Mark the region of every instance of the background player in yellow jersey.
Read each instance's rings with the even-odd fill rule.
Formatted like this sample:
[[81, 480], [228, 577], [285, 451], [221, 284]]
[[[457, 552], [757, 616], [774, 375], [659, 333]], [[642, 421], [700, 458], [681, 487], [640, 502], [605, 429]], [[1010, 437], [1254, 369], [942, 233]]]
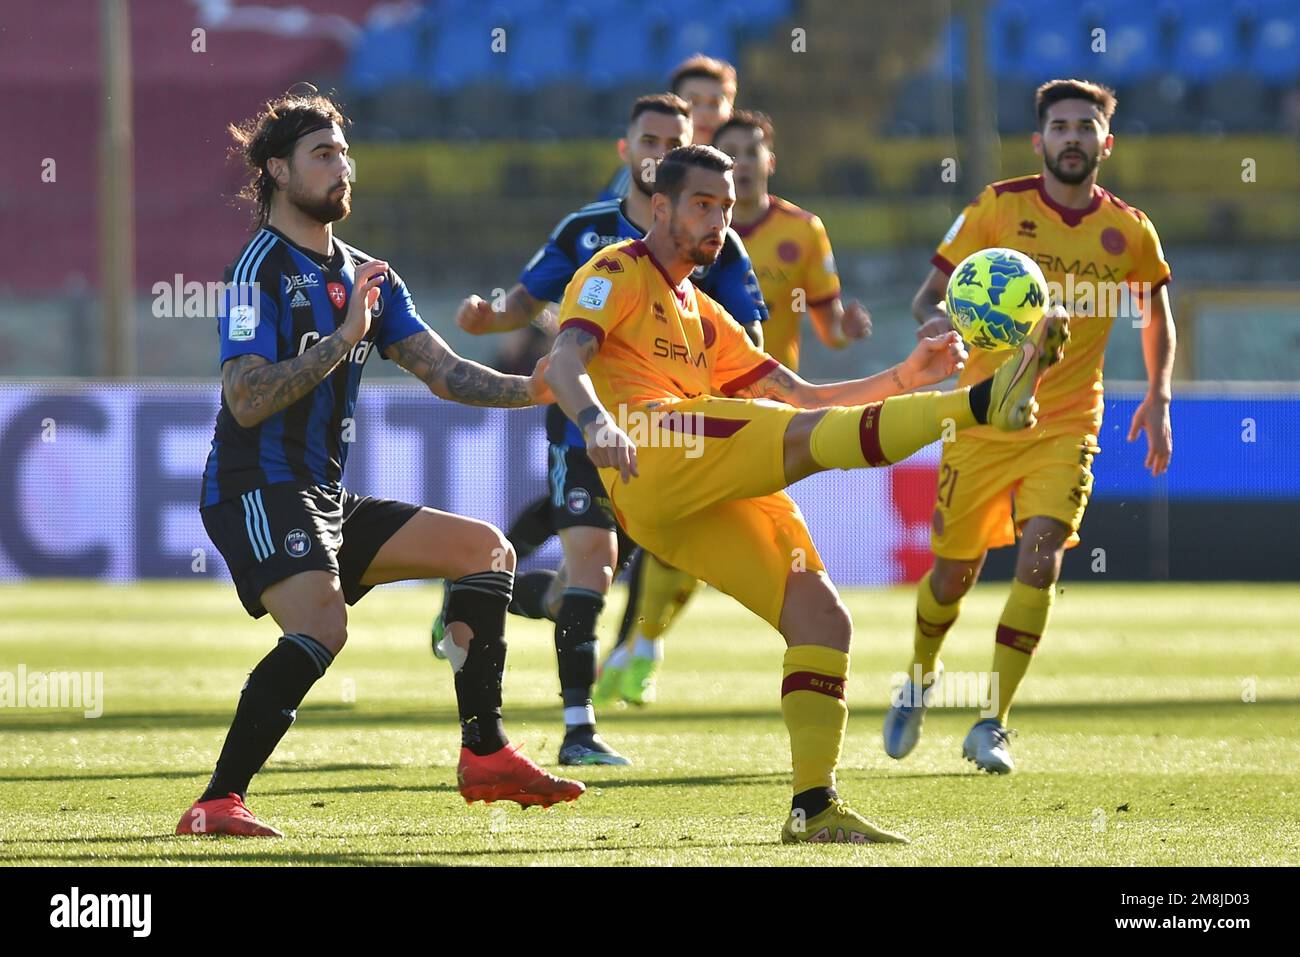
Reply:
[[[1139, 318], [1150, 390], [1132, 420], [1128, 440], [1147, 432], [1147, 466], [1155, 477], [1166, 471], [1172, 449], [1169, 411], [1175, 335], [1166, 289], [1171, 274], [1154, 227], [1146, 216], [1096, 185], [1098, 166], [1112, 151], [1114, 139], [1109, 129], [1116, 102], [1112, 91], [1092, 82], [1054, 79], [1036, 93], [1038, 125], [1032, 144], [1044, 161], [1041, 173], [991, 184], [957, 218], [932, 259], [933, 267], [913, 302], [922, 337], [950, 328], [944, 305], [946, 283], [956, 263], [979, 248], [1006, 246], [1029, 254], [1041, 266], [1054, 296], [1071, 314], [1071, 339], [1062, 362], [1046, 375], [1038, 393], [1039, 424], [1024, 433], [1000, 433], [984, 428], [969, 430], [944, 448], [933, 520], [934, 565], [919, 583], [914, 649], [909, 681], [897, 693], [884, 723], [884, 745], [888, 754], [901, 759], [916, 746], [926, 708], [943, 669], [937, 658], [945, 635], [959, 616], [962, 599], [977, 580], [988, 549], [1019, 542], [1014, 580], [996, 632], [992, 670], [997, 679], [998, 715], [977, 722], [963, 743], [963, 754], [982, 770], [1003, 774], [1013, 770], [1006, 725], [1011, 703], [1047, 625], [1065, 548], [1074, 546], [1092, 485], [1091, 465], [1101, 424], [1103, 353], [1113, 322]], [[974, 350], [959, 383], [974, 382], [997, 368], [1007, 355]], [[1137, 308], [1122, 309], [1129, 289], [1135, 290]]]
[[[808, 316], [821, 343], [837, 350], [871, 333], [871, 317], [856, 299], [844, 307], [830, 242], [820, 218], [768, 192], [769, 178], [775, 170], [774, 129], [769, 117], [758, 111], [737, 110], [714, 131], [712, 143], [733, 159], [736, 200], [731, 227], [743, 238], [770, 314], [763, 326], [763, 350], [793, 372], [798, 370], [803, 317]], [[618, 695], [641, 705], [655, 699], [655, 671], [663, 656], [662, 642], [667, 630], [697, 587], [699, 582], [643, 552], [639, 560], [635, 617], [606, 661], [596, 699], [604, 702]]]
[[879, 466], [903, 459], [946, 432], [990, 423], [1001, 429], [1022, 429], [1033, 423], [1036, 387], [1043, 371], [1059, 357], [1066, 335], [1064, 321], [1054, 316], [1040, 323], [1010, 362], [991, 378], [949, 393], [898, 394], [911, 388], [940, 381], [960, 367], [965, 354], [954, 332], [922, 340], [905, 362], [868, 379], [817, 385], [806, 382], [755, 347], [730, 315], [687, 280], [697, 266], [710, 264], [720, 253], [735, 201], [731, 159], [711, 146], [686, 146], [671, 150], [657, 166], [652, 204], [654, 224], [645, 237], [608, 246], [575, 273], [560, 304], [560, 328], [545, 376], [563, 410], [582, 430], [619, 522], [642, 547], [734, 597], [780, 631], [787, 643], [781, 689], [782, 712], [791, 740], [794, 799], [782, 836], [783, 842], [897, 842], [905, 839], [872, 825], [838, 798], [835, 771], [847, 718], [844, 694], [852, 626], [786, 486], [818, 471]]

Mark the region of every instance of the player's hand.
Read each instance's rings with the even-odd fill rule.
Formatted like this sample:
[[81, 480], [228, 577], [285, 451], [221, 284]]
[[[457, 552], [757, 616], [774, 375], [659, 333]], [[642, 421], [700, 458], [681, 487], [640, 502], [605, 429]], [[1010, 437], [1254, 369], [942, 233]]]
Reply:
[[940, 382], [963, 369], [968, 355], [961, 337], [953, 330], [942, 334], [921, 339], [913, 351], [899, 367], [901, 378], [908, 389]]
[[872, 320], [869, 312], [858, 300], [853, 300], [845, 307], [841, 323], [841, 330], [844, 337], [851, 340], [858, 340], [870, 337], [872, 330]]
[[632, 477], [638, 476], [637, 461], [637, 448], [627, 434], [605, 416], [602, 415], [587, 425], [583, 432], [589, 459], [599, 468], [615, 468], [619, 470], [623, 483], [628, 483]]
[[1166, 472], [1172, 453], [1172, 435], [1169, 399], [1148, 394], [1134, 414], [1128, 436], [1129, 443], [1135, 441], [1141, 431], [1145, 431], [1147, 435], [1148, 450], [1144, 465], [1155, 478]]
[[946, 312], [946, 303], [941, 302], [935, 307], [944, 314], [931, 319], [918, 327], [917, 336], [918, 341], [933, 337], [940, 336], [952, 330], [951, 321]]
[[456, 314], [455, 321], [462, 330], [472, 335], [482, 335], [490, 332], [494, 313], [491, 304], [477, 295], [472, 295], [463, 300]]
[[361, 341], [369, 330], [373, 309], [377, 302], [380, 294], [379, 286], [384, 281], [389, 268], [388, 263], [380, 260], [369, 260], [356, 268], [350, 297], [344, 321], [337, 330], [342, 333], [347, 340], [355, 344]]
[[550, 356], [546, 355], [539, 359], [528, 381], [528, 392], [535, 405], [547, 405], [555, 402], [556, 398], [544, 378], [545, 371], [550, 363]]

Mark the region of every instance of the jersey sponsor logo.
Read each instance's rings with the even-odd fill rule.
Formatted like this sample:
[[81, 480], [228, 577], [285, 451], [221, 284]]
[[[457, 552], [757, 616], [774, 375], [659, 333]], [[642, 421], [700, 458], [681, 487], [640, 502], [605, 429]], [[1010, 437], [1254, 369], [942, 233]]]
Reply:
[[283, 290], [286, 295], [298, 289], [305, 288], [315, 287], [319, 285], [319, 275], [313, 272], [312, 273], [293, 275], [283, 275]]
[[576, 487], [569, 490], [566, 496], [566, 508], [571, 514], [578, 515], [584, 514], [589, 509], [591, 498], [589, 492], [584, 488]]
[[951, 243], [959, 233], [964, 223], [966, 214], [964, 210], [954, 221], [948, 231], [943, 238], [943, 244]]
[[[354, 363], [364, 364], [368, 357], [369, 352], [374, 346], [373, 340], [363, 339], [354, 346], [347, 355], [348, 360]], [[305, 351], [316, 343], [321, 337], [319, 332], [310, 331], [303, 334], [300, 340], [297, 355], [301, 356]]]
[[311, 308], [311, 303], [309, 298], [300, 290], [295, 291], [290, 303], [290, 309], [301, 308]]
[[228, 320], [228, 340], [233, 341], [249, 341], [254, 338], [258, 320], [256, 309], [250, 305], [236, 305], [230, 309]]
[[1090, 261], [1086, 263], [1079, 259], [1067, 263], [1059, 255], [1045, 254], [1031, 254], [1033, 258], [1045, 272], [1055, 272], [1080, 278], [1091, 278], [1107, 282], [1120, 282], [1122, 278], [1114, 266]]
[[595, 232], [589, 231], [584, 233], [579, 237], [578, 245], [590, 252], [621, 241], [621, 237], [601, 235]]
[[621, 263], [611, 256], [607, 256], [602, 258], [594, 264], [593, 268], [611, 273], [618, 273], [624, 271]]
[[1113, 255], [1118, 255], [1124, 252], [1127, 246], [1127, 242], [1122, 232], [1114, 227], [1108, 227], [1102, 231], [1100, 239], [1102, 247], [1107, 252]]
[[[579, 305], [587, 309], [596, 310], [603, 309], [612, 288], [612, 281], [600, 277], [592, 276], [587, 279], [582, 286], [577, 300]], [[617, 272], [623, 267], [619, 266]]]
[[684, 344], [672, 342], [664, 337], [655, 337], [654, 342], [654, 353], [656, 357], [669, 359], [673, 361], [680, 361], [698, 367], [707, 365], [706, 356], [702, 350], [693, 360], [688, 349]]
[[287, 553], [294, 558], [301, 558], [308, 554], [311, 547], [311, 539], [303, 529], [293, 529], [286, 536], [284, 540], [284, 546]]
[[343, 308], [347, 298], [347, 291], [343, 284], [338, 282], [329, 282], [327, 285], [327, 293], [330, 300], [336, 308]]
[[798, 243], [792, 240], [787, 240], [782, 242], [778, 245], [777, 252], [778, 257], [784, 262], [793, 263], [798, 261], [800, 257], [800, 248]]

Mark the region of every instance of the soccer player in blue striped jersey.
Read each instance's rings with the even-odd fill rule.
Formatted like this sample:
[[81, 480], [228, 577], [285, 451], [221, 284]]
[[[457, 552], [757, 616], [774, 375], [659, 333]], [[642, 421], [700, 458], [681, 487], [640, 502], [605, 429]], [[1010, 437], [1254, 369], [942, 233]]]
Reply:
[[245, 195], [257, 203], [257, 229], [227, 274], [227, 291], [219, 319], [223, 394], [203, 483], [200, 511], [206, 530], [230, 569], [240, 599], [251, 617], [272, 616], [283, 636], [250, 673], [208, 787], [177, 824], [177, 834], [221, 833], [243, 836], [280, 836], [245, 805], [249, 784], [294, 721], [298, 705], [344, 647], [347, 609], [377, 584], [410, 579], [443, 578], [450, 581], [447, 621], [462, 735], [458, 780], [466, 800], [512, 800], [524, 806], [578, 798], [584, 785], [549, 775], [507, 743], [501, 719], [501, 683], [505, 654], [504, 626], [516, 556], [501, 532], [487, 523], [400, 502], [354, 495], [341, 485], [362, 368], [374, 350], [422, 380], [438, 397], [474, 405], [520, 407], [549, 397], [540, 377], [505, 376], [456, 355], [421, 319], [403, 282], [389, 266], [334, 238], [332, 224], [349, 215], [351, 194], [344, 116], [326, 96], [290, 94], [268, 104], [262, 113], [230, 131], [253, 176]]
[[[548, 408], [547, 427], [550, 456], [547, 534], [556, 528], [565, 554], [560, 573], [535, 572], [520, 576], [511, 610], [530, 617], [553, 618], [566, 730], [559, 757], [562, 764], [627, 764], [596, 732], [592, 694], [597, 662], [595, 627], [622, 553], [628, 555], [627, 543], [620, 549], [619, 532], [604, 487], [587, 457], [584, 436], [556, 405]], [[650, 202], [655, 164], [671, 149], [691, 142], [693, 131], [689, 104], [671, 93], [642, 96], [632, 105], [626, 137], [619, 143], [620, 154], [636, 186], [624, 200], [592, 203], [563, 219], [521, 273], [519, 283], [509, 291], [500, 310], [475, 295], [464, 301], [456, 317], [461, 329], [474, 334], [510, 331], [547, 317], [546, 303], [559, 301], [573, 275], [605, 246], [643, 235], [652, 218]], [[699, 269], [691, 279], [732, 314], [759, 344], [767, 312], [751, 263], [737, 234], [728, 230], [716, 263]]]

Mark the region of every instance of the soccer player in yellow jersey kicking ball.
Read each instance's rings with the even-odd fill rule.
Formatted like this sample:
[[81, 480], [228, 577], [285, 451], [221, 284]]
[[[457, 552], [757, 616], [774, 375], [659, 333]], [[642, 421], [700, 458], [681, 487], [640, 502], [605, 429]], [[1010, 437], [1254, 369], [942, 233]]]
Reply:
[[[1129, 290], [1143, 306], [1142, 341], [1150, 388], [1131, 422], [1129, 440], [1147, 432], [1147, 466], [1156, 477], [1166, 470], [1171, 454], [1170, 400], [1175, 336], [1165, 285], [1171, 277], [1154, 226], [1145, 215], [1096, 185], [1098, 166], [1113, 150], [1109, 126], [1117, 102], [1110, 89], [1082, 80], [1053, 80], [1037, 89], [1038, 129], [1032, 141], [1044, 164], [1040, 174], [990, 184], [956, 220], [932, 259], [933, 267], [912, 303], [922, 338], [951, 329], [944, 304], [947, 279], [961, 259], [981, 248], [1010, 247], [1029, 255], [1041, 266], [1054, 296], [1072, 316], [1069, 349], [1038, 390], [1038, 425], [1013, 434], [986, 428], [970, 429], [943, 449], [933, 527], [934, 566], [919, 582], [913, 658], [907, 683], [896, 693], [882, 729], [886, 753], [904, 758], [915, 746], [943, 669], [938, 657], [944, 637], [958, 617], [963, 597], [977, 581], [987, 550], [1019, 542], [1014, 579], [996, 631], [992, 670], [997, 679], [997, 715], [975, 723], [964, 742], [962, 754], [984, 772], [1012, 772], [1007, 723], [1011, 703], [1047, 626], [1065, 548], [1074, 546], [1093, 482], [1091, 467], [1102, 417], [1102, 364], [1107, 337]], [[958, 384], [973, 383], [995, 371], [1007, 353], [974, 350]]]
[[848, 717], [844, 696], [852, 626], [786, 486], [818, 471], [879, 466], [901, 460], [949, 431], [985, 424], [1012, 431], [1033, 425], [1038, 376], [1058, 358], [1067, 335], [1063, 313], [1049, 315], [1019, 347], [1017, 359], [984, 381], [952, 392], [899, 395], [911, 388], [941, 381], [962, 365], [965, 352], [954, 332], [923, 340], [903, 363], [869, 379], [811, 385], [753, 346], [735, 320], [687, 280], [693, 269], [717, 258], [735, 201], [731, 159], [711, 146], [683, 146], [668, 152], [657, 167], [652, 201], [653, 225], [644, 238], [612, 244], [578, 270], [565, 291], [546, 379], [565, 413], [582, 429], [618, 519], [631, 537], [665, 561], [731, 595], [779, 630], [787, 642], [780, 703], [791, 741], [795, 798], [781, 837], [784, 842], [902, 842], [905, 838], [871, 824], [838, 798], [834, 774]]
[[[732, 227], [745, 243], [770, 316], [763, 326], [763, 350], [793, 372], [799, 369], [800, 341], [804, 317], [808, 318], [820, 341], [828, 348], [840, 349], [871, 334], [871, 317], [857, 300], [843, 304], [830, 241], [819, 217], [767, 191], [770, 177], [775, 170], [774, 129], [769, 117], [758, 111], [737, 110], [716, 129], [712, 144], [732, 158], [736, 199]], [[643, 552], [639, 561], [640, 579], [633, 583], [635, 621], [626, 621], [617, 645], [605, 661], [596, 695], [605, 702], [620, 696], [636, 705], [655, 700], [655, 672], [663, 657], [663, 639], [698, 585], [697, 579], [664, 565], [658, 558]]]

